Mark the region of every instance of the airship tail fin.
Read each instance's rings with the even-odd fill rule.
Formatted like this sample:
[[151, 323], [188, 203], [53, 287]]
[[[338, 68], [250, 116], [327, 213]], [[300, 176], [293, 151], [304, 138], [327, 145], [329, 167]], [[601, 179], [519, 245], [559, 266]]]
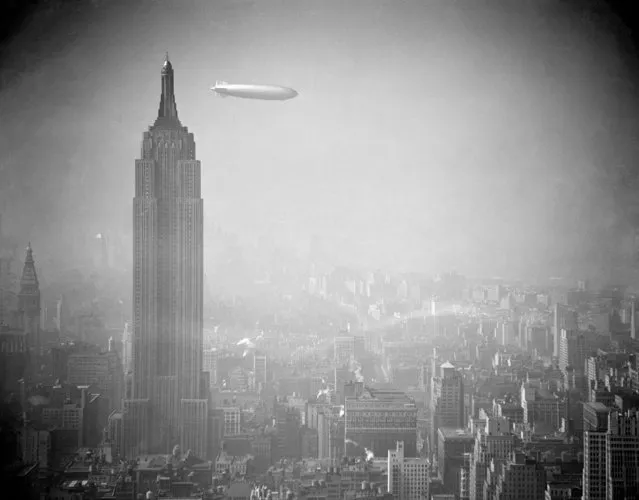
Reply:
[[218, 80], [215, 85], [218, 86], [227, 85], [228, 83], [228, 82], [220, 80]]

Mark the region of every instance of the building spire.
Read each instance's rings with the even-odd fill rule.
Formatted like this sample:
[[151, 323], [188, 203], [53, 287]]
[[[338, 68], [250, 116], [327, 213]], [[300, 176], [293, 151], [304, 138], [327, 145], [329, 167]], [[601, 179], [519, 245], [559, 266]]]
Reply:
[[26, 256], [20, 283], [20, 294], [30, 293], [40, 288], [35, 267], [31, 244], [30, 241], [26, 249]]
[[174, 90], [174, 73], [167, 51], [161, 73], [161, 84], [162, 92], [159, 106], [158, 117], [156, 121], [156, 125], [163, 124], [167, 125], [174, 124], [181, 126], [180, 122], [179, 122]]

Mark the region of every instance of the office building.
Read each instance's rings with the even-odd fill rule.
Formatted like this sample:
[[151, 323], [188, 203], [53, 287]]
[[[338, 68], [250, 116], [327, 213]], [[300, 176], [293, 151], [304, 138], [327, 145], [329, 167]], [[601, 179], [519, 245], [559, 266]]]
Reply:
[[75, 437], [74, 440], [77, 439], [77, 447], [83, 446], [83, 439], [84, 435], [83, 430], [85, 413], [82, 405], [75, 403], [65, 403], [61, 405], [50, 406], [42, 408], [41, 421], [44, 426], [50, 429], [54, 429], [64, 431], [75, 431], [67, 434]]
[[345, 386], [350, 383], [354, 382], [356, 378], [354, 373], [350, 371], [349, 367], [343, 366], [338, 366], [334, 368], [334, 391], [335, 399], [334, 397], [335, 404], [343, 405], [345, 401]]
[[340, 336], [336, 336], [334, 340], [334, 358], [335, 366], [339, 367], [348, 366], [355, 354], [355, 337], [351, 335], [344, 335]]
[[632, 339], [637, 339], [637, 319], [636, 302], [636, 298], [632, 297], [630, 300], [631, 304], [630, 315], [630, 335]]
[[210, 388], [217, 386], [217, 376], [218, 356], [218, 352], [216, 348], [210, 348], [203, 351], [203, 371], [209, 373], [209, 380]]
[[583, 403], [583, 431], [600, 431], [607, 428], [608, 416], [611, 410], [610, 408], [599, 402]]
[[387, 453], [387, 491], [392, 494], [395, 500], [420, 500], [424, 498], [430, 498], [430, 473], [428, 460], [424, 458], [406, 457], [404, 451], [404, 442], [398, 441], [394, 450], [389, 449]]
[[510, 432], [510, 424], [507, 418], [501, 417], [488, 417], [484, 427], [477, 429], [473, 451], [470, 461], [469, 468], [468, 488], [470, 500], [490, 500], [484, 496], [484, 484], [487, 478], [491, 465], [504, 463], [516, 448], [518, 441], [515, 435]]
[[327, 459], [331, 457], [330, 445], [332, 419], [329, 409], [320, 409], [317, 414], [318, 449], [318, 459]]
[[631, 410], [625, 413], [620, 411], [612, 410], [601, 403], [596, 402], [584, 404], [584, 445], [583, 500], [614, 500], [620, 498], [635, 498], [639, 476], [639, 425], [637, 420], [638, 414], [637, 410]]
[[606, 444], [606, 470], [607, 500], [634, 498], [638, 496], [639, 474], [639, 411], [635, 409], [624, 413], [614, 411], [609, 414], [608, 429]]
[[588, 349], [586, 336], [581, 332], [577, 330], [570, 330], [562, 329], [560, 335], [559, 367], [564, 373], [568, 367], [572, 367], [579, 376], [583, 376], [586, 365], [586, 361]]
[[22, 449], [22, 460], [26, 463], [38, 463], [39, 470], [43, 472], [48, 472], [52, 465], [51, 461], [52, 457], [52, 445], [51, 432], [47, 430], [40, 430], [27, 425], [21, 429], [20, 434]]
[[[130, 436], [129, 442], [136, 443], [142, 453], [167, 453], [188, 433], [183, 432], [182, 400], [202, 399], [201, 382], [203, 338], [203, 202], [201, 196], [201, 166], [197, 160], [194, 136], [179, 121], [174, 90], [174, 72], [167, 56], [161, 72], [162, 91], [157, 119], [143, 136], [141, 159], [135, 161], [135, 196], [133, 204], [134, 222], [133, 363], [132, 397], [137, 408], [135, 412], [125, 410], [123, 419], [144, 418], [149, 420], [130, 425], [124, 422], [125, 434], [136, 429], [146, 429], [144, 436]], [[150, 405], [146, 411], [139, 408], [145, 404]]]
[[463, 375], [449, 362], [441, 364], [439, 377], [433, 377], [431, 381], [431, 402], [432, 426], [430, 439], [431, 443], [431, 453], [435, 453], [437, 449], [438, 428], [443, 427], [456, 428], [465, 428], [464, 397]]
[[609, 409], [600, 403], [588, 403], [584, 405], [584, 443], [583, 450], [584, 456], [583, 479], [583, 500], [605, 500], [607, 491], [606, 482], [607, 467], [606, 466], [606, 437], [608, 425], [608, 417]]
[[375, 456], [385, 456], [389, 450], [395, 450], [397, 441], [402, 441], [405, 456], [412, 457], [417, 455], [417, 409], [414, 400], [401, 391], [389, 389], [375, 389], [363, 386], [354, 396], [345, 398], [345, 420], [344, 443], [346, 456], [357, 457], [365, 456], [366, 450], [372, 451]]
[[109, 406], [110, 410], [121, 409], [122, 397], [122, 391], [124, 384], [124, 377], [119, 355], [115, 352], [104, 352], [100, 353], [86, 352], [69, 354], [67, 365], [67, 379], [68, 383], [79, 386], [82, 385], [93, 385], [99, 389], [101, 395], [109, 401]]
[[543, 423], [547, 424], [556, 429], [560, 428], [563, 420], [566, 416], [567, 409], [566, 398], [550, 392], [544, 388], [538, 387], [534, 383], [523, 382], [520, 389], [520, 403], [523, 410], [523, 421], [527, 424], [531, 425]]
[[513, 453], [511, 459], [505, 464], [501, 465], [501, 470], [494, 476], [496, 480], [493, 484], [489, 484], [489, 489], [494, 491], [492, 498], [495, 500], [545, 500], [546, 496], [546, 471], [542, 464], [528, 457], [522, 453]]
[[460, 489], [461, 485], [461, 471], [464, 466], [465, 455], [472, 453], [475, 442], [475, 436], [462, 429], [440, 427], [438, 430], [438, 441], [437, 460], [438, 474], [441, 479], [446, 490], [452, 492], [459, 497], [461, 493]]
[[586, 358], [585, 369], [585, 378], [588, 400], [593, 402], [597, 390], [603, 389], [604, 387], [603, 381], [605, 377], [607, 367], [607, 361], [605, 356], [589, 356]]
[[562, 328], [568, 331], [578, 329], [577, 315], [576, 311], [571, 310], [565, 306], [559, 303], [555, 303], [554, 309], [552, 335], [553, 333], [553, 356], [558, 358], [560, 355], [560, 341]]
[[223, 437], [231, 436], [241, 434], [241, 411], [239, 407], [223, 407], [222, 409], [224, 413], [224, 420]]
[[266, 383], [267, 379], [267, 356], [263, 353], [255, 352], [254, 357], [253, 363], [254, 381], [255, 389], [258, 390], [264, 387]]

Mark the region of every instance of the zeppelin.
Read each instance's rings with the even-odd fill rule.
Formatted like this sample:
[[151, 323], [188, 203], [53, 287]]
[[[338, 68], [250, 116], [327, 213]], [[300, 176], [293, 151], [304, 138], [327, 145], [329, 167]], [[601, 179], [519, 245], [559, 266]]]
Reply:
[[218, 81], [211, 89], [217, 96], [224, 97], [232, 96], [239, 98], [266, 100], [275, 100], [282, 101], [292, 99], [299, 94], [293, 89], [281, 86], [271, 85], [235, 84], [231, 84], [226, 82]]

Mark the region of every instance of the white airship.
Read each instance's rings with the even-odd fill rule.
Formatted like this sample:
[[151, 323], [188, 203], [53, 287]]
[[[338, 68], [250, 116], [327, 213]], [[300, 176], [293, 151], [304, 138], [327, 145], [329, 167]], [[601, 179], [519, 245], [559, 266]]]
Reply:
[[215, 85], [210, 89], [220, 97], [227, 97], [229, 96], [248, 99], [271, 100], [275, 100], [282, 101], [292, 99], [298, 95], [297, 91], [287, 87], [272, 85], [240, 84], [233, 84], [222, 81], [217, 81]]

